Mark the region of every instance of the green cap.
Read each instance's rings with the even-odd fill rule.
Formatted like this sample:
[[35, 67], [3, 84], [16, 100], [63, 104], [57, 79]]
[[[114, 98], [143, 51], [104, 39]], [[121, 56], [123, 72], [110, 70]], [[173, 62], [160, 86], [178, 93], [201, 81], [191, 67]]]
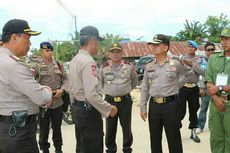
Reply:
[[230, 37], [230, 28], [229, 27], [225, 27], [221, 33], [221, 36], [228, 37]]

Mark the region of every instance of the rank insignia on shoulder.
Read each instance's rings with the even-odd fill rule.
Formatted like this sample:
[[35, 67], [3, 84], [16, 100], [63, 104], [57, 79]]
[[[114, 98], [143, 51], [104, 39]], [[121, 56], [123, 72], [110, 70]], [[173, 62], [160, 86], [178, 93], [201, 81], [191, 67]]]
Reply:
[[19, 59], [18, 57], [13, 55], [9, 55], [10, 57], [16, 61], [20, 61], [20, 57]]
[[102, 68], [106, 67], [110, 65], [108, 61], [108, 60], [102, 63]]

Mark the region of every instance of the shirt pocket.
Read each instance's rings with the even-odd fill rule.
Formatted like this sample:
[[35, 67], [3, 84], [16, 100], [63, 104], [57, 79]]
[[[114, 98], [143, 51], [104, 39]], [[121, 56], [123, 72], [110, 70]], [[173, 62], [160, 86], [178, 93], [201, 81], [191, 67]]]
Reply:
[[114, 73], [105, 73], [105, 81], [113, 81], [114, 79]]
[[130, 75], [131, 77], [131, 71], [126, 69], [127, 70], [122, 71], [121, 74], [121, 78], [126, 80], [130, 80], [131, 79]]
[[61, 75], [62, 74], [61, 70], [57, 67], [53, 67], [53, 72], [57, 75]]
[[166, 71], [168, 79], [169, 82], [170, 80], [170, 82], [175, 80], [177, 77], [177, 67], [175, 66], [170, 66]]
[[148, 70], [147, 73], [148, 82], [151, 84], [152, 84], [154, 79], [156, 79], [157, 76], [155, 70]]

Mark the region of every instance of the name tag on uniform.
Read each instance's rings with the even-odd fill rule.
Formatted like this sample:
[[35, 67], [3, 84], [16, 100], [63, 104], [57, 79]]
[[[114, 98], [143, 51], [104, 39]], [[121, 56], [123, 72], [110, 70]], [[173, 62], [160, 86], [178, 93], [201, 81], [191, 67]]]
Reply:
[[217, 86], [222, 85], [227, 85], [228, 79], [228, 75], [226, 74], [217, 74], [216, 80], [216, 84]]

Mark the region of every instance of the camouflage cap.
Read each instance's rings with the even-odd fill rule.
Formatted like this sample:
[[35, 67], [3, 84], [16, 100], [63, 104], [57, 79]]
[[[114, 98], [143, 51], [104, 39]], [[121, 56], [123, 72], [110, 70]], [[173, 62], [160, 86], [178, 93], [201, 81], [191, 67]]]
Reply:
[[221, 38], [222, 36], [226, 37], [230, 37], [230, 28], [229, 27], [225, 27], [221, 33]]

